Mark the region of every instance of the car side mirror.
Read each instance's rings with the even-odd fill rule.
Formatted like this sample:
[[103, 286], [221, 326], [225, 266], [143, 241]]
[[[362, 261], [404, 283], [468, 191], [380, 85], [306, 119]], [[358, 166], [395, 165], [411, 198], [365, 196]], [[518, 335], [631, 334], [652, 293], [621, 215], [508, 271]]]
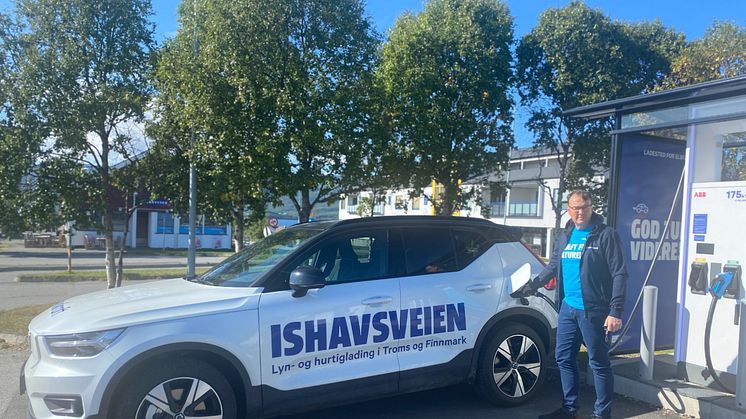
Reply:
[[317, 289], [325, 286], [325, 277], [320, 269], [312, 267], [301, 266], [291, 272], [289, 280], [289, 285], [293, 291], [292, 296], [296, 298], [305, 296], [310, 289]]

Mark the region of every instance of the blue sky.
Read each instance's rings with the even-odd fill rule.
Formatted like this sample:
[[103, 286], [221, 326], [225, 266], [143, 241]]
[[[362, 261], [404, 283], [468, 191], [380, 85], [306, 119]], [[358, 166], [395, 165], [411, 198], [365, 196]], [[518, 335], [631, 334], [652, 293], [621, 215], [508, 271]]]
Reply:
[[[613, 19], [629, 22], [651, 21], [657, 18], [666, 26], [683, 32], [690, 41], [701, 37], [715, 19], [731, 21], [741, 25], [746, 25], [746, 0], [585, 0], [589, 6], [600, 9]], [[366, 0], [366, 11], [380, 33], [385, 34], [393, 25], [397, 17], [406, 11], [417, 13], [423, 9], [424, 0]], [[569, 3], [569, 0], [507, 0], [506, 2], [514, 18], [516, 39], [523, 36], [531, 30], [543, 10], [552, 7], [561, 7]], [[153, 19], [156, 25], [156, 37], [159, 43], [164, 39], [174, 35], [178, 27], [176, 10], [180, 0], [152, 0], [154, 12]], [[520, 127], [526, 119], [525, 109], [517, 108], [516, 114], [515, 137], [518, 145], [523, 147], [531, 145], [530, 133]], [[0, 11], [8, 12], [12, 5], [12, 0], [0, 0]]]
[[[739, 24], [746, 24], [746, 0], [705, 0], [701, 1], [687, 0], [585, 0], [589, 6], [600, 9], [612, 18], [632, 22], [660, 19], [664, 25], [684, 32], [689, 40], [701, 37], [708, 26], [716, 19], [733, 21]], [[398, 16], [408, 10], [415, 13], [422, 10], [424, 2], [420, 0], [366, 0], [366, 10], [379, 31], [385, 33], [393, 24]], [[507, 4], [515, 20], [516, 35], [520, 36], [530, 31], [535, 24], [540, 13], [548, 7], [562, 7], [570, 2], [566, 0], [508, 0]], [[176, 11], [179, 0], [152, 0], [159, 39], [173, 34], [177, 30]], [[0, 0], [0, 4], [7, 5], [10, 0]]]

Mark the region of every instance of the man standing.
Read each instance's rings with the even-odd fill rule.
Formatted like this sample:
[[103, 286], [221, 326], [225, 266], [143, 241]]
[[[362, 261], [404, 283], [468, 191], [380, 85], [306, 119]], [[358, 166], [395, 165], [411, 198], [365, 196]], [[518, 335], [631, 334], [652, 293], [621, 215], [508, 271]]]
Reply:
[[269, 219], [268, 217], [268, 222], [263, 229], [263, 237], [267, 237], [273, 234], [281, 229], [279, 225], [278, 219], [275, 217], [270, 217]]
[[615, 230], [603, 223], [602, 217], [593, 212], [591, 197], [587, 191], [571, 191], [568, 200], [568, 212], [571, 219], [557, 239], [550, 262], [536, 278], [510, 295], [517, 298], [534, 294], [538, 288], [545, 284], [553, 277], [557, 277], [561, 308], [558, 316], [556, 354], [563, 391], [563, 406], [555, 411], [538, 417], [544, 419], [578, 418], [579, 406], [579, 374], [577, 359], [581, 343], [585, 343], [594, 379], [596, 398], [592, 418], [610, 418], [613, 395], [613, 374], [608, 353], [608, 336], [621, 328], [627, 273], [620, 238]]

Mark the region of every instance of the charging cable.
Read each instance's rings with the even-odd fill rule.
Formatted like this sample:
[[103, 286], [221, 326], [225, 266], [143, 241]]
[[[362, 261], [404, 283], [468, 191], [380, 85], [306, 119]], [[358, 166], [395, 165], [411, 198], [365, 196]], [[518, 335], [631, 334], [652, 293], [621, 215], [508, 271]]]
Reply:
[[729, 272], [720, 272], [716, 277], [712, 285], [708, 290], [712, 296], [712, 300], [709, 309], [705, 331], [704, 344], [706, 365], [710, 375], [717, 384], [727, 392], [735, 394], [734, 390], [724, 384], [713, 367], [710, 348], [711, 332], [714, 313], [718, 302], [724, 295], [733, 278], [733, 273]]

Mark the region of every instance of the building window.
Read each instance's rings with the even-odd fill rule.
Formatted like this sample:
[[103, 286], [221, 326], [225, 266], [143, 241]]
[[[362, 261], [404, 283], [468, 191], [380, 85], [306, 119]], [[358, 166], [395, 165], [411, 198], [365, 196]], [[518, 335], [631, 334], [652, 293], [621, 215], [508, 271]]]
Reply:
[[[561, 210], [564, 211], [568, 210], [567, 209], [568, 201], [568, 196], [570, 192], [571, 191], [564, 191], [562, 201], [562, 206]], [[556, 205], [557, 199], [557, 195], [559, 191], [559, 189], [558, 188], [554, 188], [552, 192], [552, 206], [553, 208], [555, 203]]]
[[[174, 234], [174, 223], [172, 214], [169, 212], [158, 212], [157, 217], [156, 234]], [[184, 220], [188, 220], [188, 216], [187, 218], [181, 218]], [[188, 234], [188, 224], [186, 227]]]
[[400, 210], [407, 210], [407, 205], [404, 197], [402, 196], [395, 196], [395, 209]]
[[415, 211], [420, 210], [421, 200], [421, 198], [420, 197], [416, 197], [411, 200], [412, 210]]

